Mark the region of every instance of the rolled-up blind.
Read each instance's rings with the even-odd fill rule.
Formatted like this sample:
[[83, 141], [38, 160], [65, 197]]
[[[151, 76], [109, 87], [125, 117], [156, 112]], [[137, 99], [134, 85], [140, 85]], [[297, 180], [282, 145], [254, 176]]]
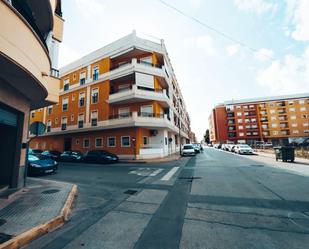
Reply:
[[146, 74], [140, 73], [135, 73], [136, 81], [136, 85], [138, 86], [154, 89], [154, 76]]
[[17, 126], [17, 114], [9, 112], [9, 111], [4, 110], [0, 108], [0, 124], [4, 124], [12, 126]]

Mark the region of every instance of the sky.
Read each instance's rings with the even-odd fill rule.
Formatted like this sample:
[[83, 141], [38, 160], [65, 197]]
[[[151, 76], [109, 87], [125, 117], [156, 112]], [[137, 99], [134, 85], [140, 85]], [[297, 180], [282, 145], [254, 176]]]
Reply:
[[[136, 30], [138, 36], [156, 41], [163, 39], [166, 46], [191, 119], [191, 128], [200, 140], [208, 127], [208, 118], [213, 107], [219, 103], [227, 100], [309, 92], [309, 13], [309, 0], [174, 0], [63, 0], [63, 17], [65, 21], [63, 42], [60, 46], [59, 61], [59, 66], [63, 66]], [[186, 16], [164, 5], [162, 1], [182, 11]], [[193, 17], [205, 25], [202, 25], [187, 16]]]

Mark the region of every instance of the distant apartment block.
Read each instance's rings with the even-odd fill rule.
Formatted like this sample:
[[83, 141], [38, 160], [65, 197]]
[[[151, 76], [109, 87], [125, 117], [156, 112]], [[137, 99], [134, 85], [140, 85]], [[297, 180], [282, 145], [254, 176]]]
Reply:
[[57, 68], [58, 46], [62, 39], [63, 26], [64, 20], [62, 19], [61, 0], [30, 0], [26, 1], [18, 0], [0, 0], [0, 132], [1, 136], [0, 151], [1, 164], [0, 183], [0, 189], [13, 188], [21, 187], [23, 184], [26, 159], [26, 145], [28, 141], [28, 128], [30, 111], [35, 109], [44, 107], [58, 102], [60, 80]]
[[300, 94], [281, 96], [250, 99], [227, 101], [216, 106], [213, 110], [209, 118], [210, 136], [210, 140], [214, 143], [223, 143], [228, 142], [253, 144], [258, 141], [271, 142], [274, 144], [285, 144], [296, 138], [305, 138], [309, 137], [309, 93], [304, 94]]
[[76, 61], [60, 69], [61, 81], [59, 92], [60, 98], [58, 104], [37, 110], [31, 114], [31, 121], [43, 121], [46, 125], [46, 133], [32, 141], [31, 148], [50, 149], [62, 151], [69, 150], [78, 150], [84, 152], [95, 149], [102, 149], [116, 154], [123, 158], [148, 158], [163, 157], [178, 151], [181, 144], [189, 142], [190, 126], [190, 119], [166, 49], [163, 40], [159, 43], [140, 38], [133, 33], [91, 53]]

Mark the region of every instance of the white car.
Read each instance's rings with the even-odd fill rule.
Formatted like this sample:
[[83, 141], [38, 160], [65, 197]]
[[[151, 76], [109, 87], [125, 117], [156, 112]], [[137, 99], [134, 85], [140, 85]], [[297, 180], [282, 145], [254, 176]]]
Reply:
[[182, 156], [192, 156], [196, 155], [194, 147], [192, 144], [185, 144], [182, 149]]
[[254, 151], [253, 150], [249, 145], [245, 144], [237, 144], [234, 150], [235, 150], [235, 153], [242, 154], [254, 154]]

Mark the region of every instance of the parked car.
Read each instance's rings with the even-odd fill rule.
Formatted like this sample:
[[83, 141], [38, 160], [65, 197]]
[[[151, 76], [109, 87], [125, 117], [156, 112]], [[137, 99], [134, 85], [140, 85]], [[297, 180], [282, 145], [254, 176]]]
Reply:
[[231, 150], [231, 152], [235, 153], [235, 151], [236, 145], [232, 145]]
[[226, 144], [225, 149], [227, 151], [232, 152], [232, 147], [236, 145], [233, 144]]
[[28, 153], [32, 155], [41, 155], [43, 151], [38, 149], [29, 149]]
[[82, 161], [83, 157], [83, 154], [79, 151], [64, 151], [60, 156], [60, 161], [65, 162], [78, 162]]
[[195, 152], [196, 153], [200, 153], [201, 151], [201, 149], [199, 145], [197, 144], [192, 144], [194, 148]]
[[101, 150], [93, 150], [87, 152], [84, 157], [83, 160], [88, 163], [114, 163], [118, 162], [119, 159], [118, 156], [107, 151]]
[[59, 160], [61, 153], [61, 152], [53, 150], [47, 150], [41, 153], [41, 154], [48, 158], [58, 161], [59, 161]]
[[193, 145], [191, 144], [185, 144], [182, 149], [182, 156], [192, 156], [196, 155], [195, 149]]
[[38, 155], [28, 154], [28, 168], [27, 175], [30, 176], [42, 174], [52, 173], [58, 170], [58, 165], [57, 161], [53, 160], [42, 155]]
[[245, 144], [237, 144], [235, 148], [235, 152], [239, 154], [254, 154], [254, 151], [253, 150], [249, 145]]

